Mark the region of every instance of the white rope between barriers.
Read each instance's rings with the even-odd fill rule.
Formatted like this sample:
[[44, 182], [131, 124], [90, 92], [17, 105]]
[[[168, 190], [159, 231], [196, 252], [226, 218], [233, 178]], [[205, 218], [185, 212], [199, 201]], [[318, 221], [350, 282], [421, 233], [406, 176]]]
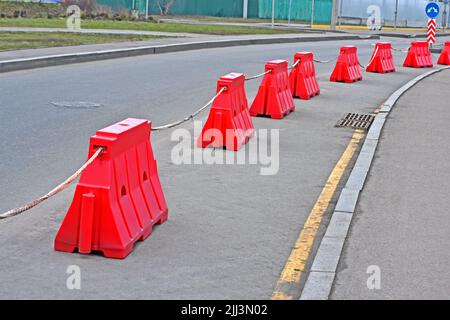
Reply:
[[209, 102], [195, 112], [191, 114], [185, 118], [181, 120], [176, 122], [170, 123], [166, 125], [155, 127], [152, 128], [152, 131], [157, 131], [172, 128], [177, 126], [192, 119], [200, 113], [214, 102], [223, 92], [227, 90], [227, 88], [223, 87]]
[[392, 47], [391, 49], [395, 51], [406, 53], [409, 51], [409, 48], [405, 49], [397, 48]]
[[317, 63], [329, 63], [334, 61], [338, 59], [336, 58], [327, 60], [323, 60], [315, 59], [314, 57], [313, 61]]
[[370, 60], [368, 64], [365, 66], [360, 63], [359, 64], [361, 68], [366, 69], [373, 61], [375, 59], [379, 49], [379, 47], [376, 47], [375, 51]]
[[288, 70], [292, 70], [293, 69], [300, 63], [300, 59], [298, 59], [293, 65], [288, 68]]
[[272, 72], [272, 69], [270, 69], [265, 72], [254, 76], [248, 77], [245, 78], [245, 81], [248, 81], [256, 79], [264, 76]]
[[[257, 79], [266, 75], [272, 72], [274, 70], [270, 69], [264, 72], [265, 73], [258, 74], [254, 76], [247, 77], [246, 76], [245, 81], [250, 81], [256, 79]], [[288, 70], [290, 70], [294, 68], [300, 63], [300, 59], [298, 59], [294, 64], [289, 67], [288, 66]]]
[[35, 200], [30, 202], [24, 206], [12, 209], [4, 213], [0, 214], [0, 219], [5, 219], [10, 217], [15, 216], [29, 210], [34, 207], [53, 196], [66, 189], [85, 169], [103, 152], [104, 148], [100, 146], [91, 158], [86, 161], [84, 165], [80, 168], [72, 175], [63, 182], [49, 192], [43, 196]]

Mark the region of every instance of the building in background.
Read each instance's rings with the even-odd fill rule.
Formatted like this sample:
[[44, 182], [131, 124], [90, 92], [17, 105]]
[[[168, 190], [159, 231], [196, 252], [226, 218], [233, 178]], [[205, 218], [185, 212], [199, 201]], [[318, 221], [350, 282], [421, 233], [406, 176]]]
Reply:
[[[397, 27], [425, 27], [429, 18], [425, 15], [425, 7], [431, 1], [427, 0], [345, 0], [341, 0], [340, 11], [341, 23], [346, 24], [359, 24], [364, 25], [369, 15], [367, 8], [371, 5], [376, 5], [380, 7], [381, 11], [382, 26], [394, 26], [395, 18], [396, 6], [398, 3]], [[449, 10], [444, 10], [444, 1], [440, 1], [441, 13], [437, 20], [440, 26], [442, 19], [442, 13], [446, 11], [448, 16], [448, 11]]]

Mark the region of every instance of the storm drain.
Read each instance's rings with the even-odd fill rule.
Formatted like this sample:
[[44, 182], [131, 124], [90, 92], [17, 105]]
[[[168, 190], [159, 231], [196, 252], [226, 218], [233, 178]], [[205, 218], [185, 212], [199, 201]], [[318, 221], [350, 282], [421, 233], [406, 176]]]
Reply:
[[74, 109], [89, 109], [98, 108], [102, 106], [101, 104], [93, 102], [83, 101], [63, 101], [59, 102], [52, 102], [50, 103], [56, 107]]
[[341, 119], [340, 119], [336, 125], [336, 127], [340, 127], [369, 130], [370, 127], [372, 123], [375, 118], [375, 115], [369, 114], [348, 113]]

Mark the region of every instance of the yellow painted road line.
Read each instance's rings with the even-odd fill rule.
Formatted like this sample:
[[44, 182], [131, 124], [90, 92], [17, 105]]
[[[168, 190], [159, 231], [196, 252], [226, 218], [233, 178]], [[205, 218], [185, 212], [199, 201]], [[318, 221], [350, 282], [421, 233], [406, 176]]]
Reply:
[[354, 155], [360, 143], [365, 135], [363, 130], [355, 130], [351, 140], [347, 147], [331, 173], [320, 195], [311, 211], [305, 224], [286, 263], [274, 290], [272, 297], [273, 300], [290, 300], [294, 297], [289, 293], [289, 289], [294, 285], [298, 285], [301, 279], [302, 273], [305, 269], [312, 247], [315, 238], [323, 217], [328, 208], [336, 190], [347, 167]]

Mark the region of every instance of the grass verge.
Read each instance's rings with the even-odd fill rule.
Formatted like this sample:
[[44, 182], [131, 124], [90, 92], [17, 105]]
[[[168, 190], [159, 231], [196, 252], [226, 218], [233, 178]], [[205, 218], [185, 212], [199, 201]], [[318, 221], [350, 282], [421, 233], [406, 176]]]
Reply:
[[72, 46], [76, 45], [93, 44], [117, 42], [130, 41], [141, 41], [157, 37], [154, 36], [128, 35], [110, 35], [88, 34], [70, 33], [50, 32], [4, 32], [0, 31], [0, 51], [50, 47]]
[[[218, 35], [233, 35], [256, 34], [271, 34], [288, 33], [293, 31], [278, 30], [274, 30], [266, 28], [255, 28], [236, 26], [208, 25], [201, 24], [201, 25], [177, 23], [159, 23], [143, 21], [126, 21], [102, 20], [90, 20], [86, 19], [81, 21], [81, 27], [87, 29], [105, 29], [126, 30], [151, 31], [185, 33], [213, 34]], [[61, 18], [48, 19], [38, 18], [33, 19], [25, 18], [16, 19], [12, 18], [0, 18], [0, 27], [24, 27], [57, 28], [66, 28], [66, 20]]]

